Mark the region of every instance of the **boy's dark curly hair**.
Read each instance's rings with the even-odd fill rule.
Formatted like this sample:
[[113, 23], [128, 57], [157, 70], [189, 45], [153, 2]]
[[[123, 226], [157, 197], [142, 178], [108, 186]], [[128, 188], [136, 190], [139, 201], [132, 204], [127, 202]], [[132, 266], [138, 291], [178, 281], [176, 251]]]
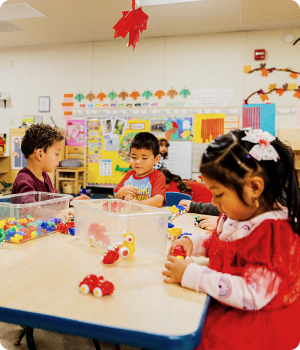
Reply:
[[34, 124], [29, 128], [27, 129], [25, 134], [22, 140], [21, 146], [21, 150], [27, 160], [31, 154], [33, 154], [36, 149], [42, 149], [46, 153], [47, 149], [51, 147], [56, 142], [64, 140], [64, 135], [60, 132], [58, 128], [54, 128], [48, 125], [41, 123], [39, 124]]
[[159, 142], [155, 135], [152, 134], [148, 132], [141, 132], [137, 134], [136, 134], [133, 139], [131, 143], [130, 150], [133, 148], [140, 149], [146, 149], [151, 151], [153, 152], [155, 158], [159, 153]]

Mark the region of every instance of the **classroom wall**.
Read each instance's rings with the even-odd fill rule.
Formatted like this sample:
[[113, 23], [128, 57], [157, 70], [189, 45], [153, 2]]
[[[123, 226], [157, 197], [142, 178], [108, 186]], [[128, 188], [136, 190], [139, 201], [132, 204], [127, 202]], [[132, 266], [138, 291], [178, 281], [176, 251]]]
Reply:
[[[300, 78], [297, 80], [290, 78], [288, 73], [275, 71], [266, 78], [260, 76], [260, 72], [249, 74], [243, 73], [244, 65], [250, 65], [255, 68], [260, 66], [260, 61], [254, 61], [254, 50], [265, 48], [267, 53], [266, 59], [267, 67], [285, 68], [289, 67], [300, 72], [299, 56], [300, 52], [300, 42], [296, 45], [286, 44], [283, 39], [284, 35], [292, 33], [296, 40], [300, 35], [300, 28], [293, 29], [214, 34], [183, 37], [175, 37], [144, 39], [142, 35], [139, 44], [134, 52], [126, 46], [127, 40], [116, 39], [105, 42], [86, 43], [37, 47], [5, 49], [0, 50], [0, 91], [9, 93], [11, 98], [5, 110], [2, 100], [0, 104], [0, 115], [1, 131], [8, 131], [9, 127], [18, 127], [21, 123], [24, 115], [44, 115], [44, 122], [50, 122], [51, 115], [58, 126], [64, 128], [65, 122], [61, 105], [64, 93], [81, 93], [85, 95], [91, 91], [97, 94], [102, 90], [107, 93], [113, 89], [118, 93], [125, 89], [129, 94], [135, 89], [141, 93], [148, 88], [153, 92], [160, 88], [166, 92], [173, 87], [178, 92], [186, 86], [189, 90], [208, 88], [233, 88], [232, 100], [228, 102], [228, 107], [241, 107], [244, 99], [253, 92], [262, 89], [267, 90], [270, 84], [299, 83]], [[270, 95], [270, 102], [276, 102], [276, 107], [297, 106], [297, 100], [291, 91], [280, 97], [275, 93]], [[276, 119], [276, 128], [296, 128], [296, 113], [287, 115], [277, 114]], [[51, 113], [38, 113], [38, 96], [51, 96]], [[155, 100], [162, 107], [172, 100], [166, 96], [161, 101]], [[256, 95], [248, 103], [261, 103], [260, 98]], [[173, 101], [183, 101], [182, 96], [176, 97]]]

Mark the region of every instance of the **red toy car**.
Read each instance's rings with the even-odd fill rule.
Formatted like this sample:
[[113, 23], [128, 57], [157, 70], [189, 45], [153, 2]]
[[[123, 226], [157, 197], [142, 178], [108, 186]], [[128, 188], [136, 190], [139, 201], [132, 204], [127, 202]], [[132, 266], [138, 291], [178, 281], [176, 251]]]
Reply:
[[103, 275], [98, 277], [96, 275], [90, 274], [92, 275], [87, 275], [79, 285], [80, 292], [84, 294], [93, 293], [95, 297], [100, 297], [104, 295], [108, 295], [113, 293], [114, 289], [114, 285], [110, 282], [104, 279]]
[[105, 227], [100, 225], [99, 223], [94, 222], [92, 223], [91, 223], [88, 231], [89, 243], [94, 246], [97, 247], [102, 247], [104, 244], [109, 245], [111, 244], [111, 240], [110, 239], [107, 231]]

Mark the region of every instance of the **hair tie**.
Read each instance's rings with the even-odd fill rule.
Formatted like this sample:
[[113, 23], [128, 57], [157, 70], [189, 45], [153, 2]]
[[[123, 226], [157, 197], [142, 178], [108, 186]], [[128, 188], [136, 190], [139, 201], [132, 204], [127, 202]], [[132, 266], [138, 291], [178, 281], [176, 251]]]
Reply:
[[275, 148], [271, 144], [270, 142], [274, 141], [275, 137], [265, 130], [264, 132], [260, 129], [255, 129], [253, 130], [245, 131], [246, 135], [241, 140], [247, 141], [255, 144], [249, 152], [252, 157], [259, 161], [264, 160], [273, 160], [276, 162], [280, 158]]

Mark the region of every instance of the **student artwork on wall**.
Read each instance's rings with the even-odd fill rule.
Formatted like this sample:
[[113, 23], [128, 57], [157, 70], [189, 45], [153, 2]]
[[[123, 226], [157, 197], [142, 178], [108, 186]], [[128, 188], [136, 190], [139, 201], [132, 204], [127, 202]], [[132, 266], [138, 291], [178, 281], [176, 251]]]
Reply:
[[150, 130], [156, 137], [160, 138], [164, 138], [168, 140], [174, 140], [183, 141], [181, 140], [189, 141], [193, 140], [193, 117], [158, 117], [156, 118], [150, 118]]
[[[114, 187], [121, 181], [129, 167], [129, 160], [130, 162], [129, 152], [130, 144], [135, 134], [144, 131], [149, 131], [149, 121], [142, 117], [122, 118], [115, 118], [117, 119], [102, 117], [86, 117], [86, 134], [87, 156], [87, 185], [91, 186]], [[112, 132], [109, 135], [106, 128], [104, 134], [102, 127], [107, 128], [107, 119], [111, 119], [111, 125], [115, 125], [117, 120], [123, 119], [127, 122], [122, 130], [123, 136]]]
[[244, 128], [261, 129], [270, 133], [275, 136], [275, 103], [271, 104], [249, 104], [243, 105], [242, 127]]
[[216, 137], [220, 135], [224, 134], [225, 114], [196, 114], [194, 120], [194, 143], [209, 143]]
[[67, 120], [66, 123], [66, 145], [69, 146], [84, 146], [85, 144], [85, 119], [81, 119], [83, 120]]
[[27, 166], [27, 160], [24, 156], [21, 150], [21, 145], [22, 137], [18, 136], [19, 137], [12, 137], [12, 148], [11, 153], [12, 169], [22, 169], [22, 168]]

